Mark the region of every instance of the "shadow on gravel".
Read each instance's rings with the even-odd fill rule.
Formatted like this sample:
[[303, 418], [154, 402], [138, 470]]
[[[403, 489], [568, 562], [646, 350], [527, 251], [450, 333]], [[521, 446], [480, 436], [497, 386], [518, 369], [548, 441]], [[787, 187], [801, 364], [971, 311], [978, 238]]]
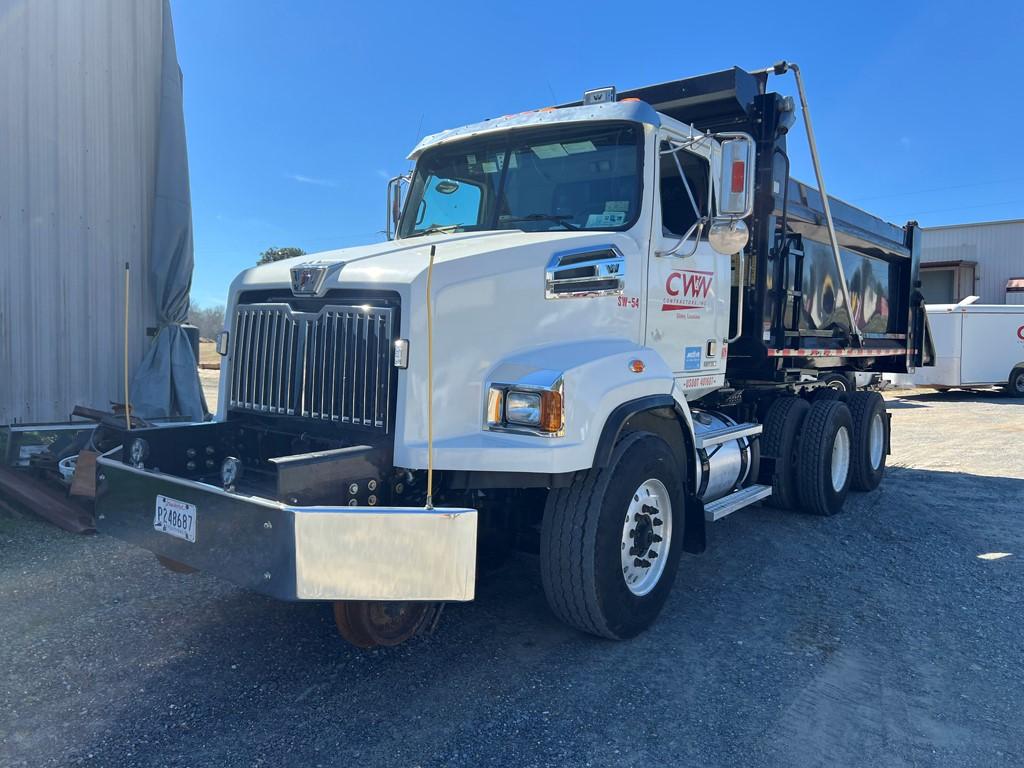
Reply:
[[187, 576], [164, 603], [153, 600], [148, 622], [120, 663], [124, 695], [112, 699], [113, 683], [99, 690], [111, 715], [101, 729], [84, 735], [78, 763], [107, 766], [428, 766], [653, 765], [676, 764], [742, 765], [993, 764], [1021, 743], [1001, 729], [1023, 708], [1019, 626], [1024, 569], [976, 559], [984, 551], [1024, 552], [1024, 480], [894, 468], [879, 491], [851, 495], [843, 514], [824, 519], [759, 507], [729, 516], [709, 530], [709, 552], [699, 557], [684, 555], [679, 580], [663, 615], [651, 630], [623, 644], [598, 640], [560, 626], [546, 609], [533, 557], [515, 556], [480, 584], [475, 603], [448, 605], [437, 634], [395, 648], [364, 653], [338, 639], [327, 605], [279, 603], [234, 589], [194, 603]]
[[998, 389], [971, 390], [953, 389], [955, 390], [918, 392], [900, 396], [897, 389], [889, 392], [903, 401], [929, 403], [985, 403], [1024, 406], [1024, 398], [1017, 398], [1009, 395]]

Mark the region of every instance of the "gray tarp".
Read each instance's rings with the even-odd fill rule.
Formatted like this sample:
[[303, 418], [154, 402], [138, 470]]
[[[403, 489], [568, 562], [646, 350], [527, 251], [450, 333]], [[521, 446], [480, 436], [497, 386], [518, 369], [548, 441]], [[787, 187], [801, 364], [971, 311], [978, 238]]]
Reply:
[[182, 78], [177, 59], [169, 2], [163, 1], [162, 60], [155, 184], [149, 259], [149, 286], [154, 292], [160, 323], [158, 333], [135, 374], [131, 388], [132, 411], [144, 419], [182, 415], [198, 422], [206, 417], [207, 409], [191, 345], [181, 325], [187, 321], [193, 266], [193, 241], [187, 155], [183, 110]]

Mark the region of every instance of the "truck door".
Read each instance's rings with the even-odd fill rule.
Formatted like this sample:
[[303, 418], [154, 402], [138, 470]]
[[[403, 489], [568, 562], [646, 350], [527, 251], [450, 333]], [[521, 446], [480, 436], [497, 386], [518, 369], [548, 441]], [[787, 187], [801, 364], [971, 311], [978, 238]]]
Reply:
[[728, 334], [730, 285], [730, 258], [714, 252], [706, 240], [706, 229], [698, 242], [693, 235], [680, 244], [680, 239], [702, 215], [707, 215], [711, 191], [709, 158], [684, 149], [677, 149], [678, 165], [673, 155], [673, 145], [663, 140], [659, 151], [658, 190], [651, 242], [652, 252], [649, 259], [645, 338], [647, 346], [657, 351], [670, 366], [689, 400], [723, 385], [726, 354], [725, 340]]

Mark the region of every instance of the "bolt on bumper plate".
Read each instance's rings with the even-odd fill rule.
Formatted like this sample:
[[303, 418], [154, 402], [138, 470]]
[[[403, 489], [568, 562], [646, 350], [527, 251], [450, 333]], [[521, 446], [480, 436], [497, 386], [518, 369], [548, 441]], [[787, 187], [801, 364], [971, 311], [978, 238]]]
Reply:
[[[210, 485], [127, 465], [107, 455], [98, 459], [97, 530], [198, 570], [205, 571], [244, 588], [284, 600], [397, 600], [468, 601], [474, 598], [477, 527], [477, 510], [466, 508], [301, 507], [227, 491]], [[157, 496], [180, 502], [185, 509], [192, 508], [192, 542], [153, 527]]]

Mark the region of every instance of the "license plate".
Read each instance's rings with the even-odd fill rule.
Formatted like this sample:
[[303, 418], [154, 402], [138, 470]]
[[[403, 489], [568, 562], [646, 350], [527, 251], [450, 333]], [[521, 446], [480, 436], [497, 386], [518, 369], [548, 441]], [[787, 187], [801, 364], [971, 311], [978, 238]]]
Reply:
[[197, 506], [161, 495], [157, 495], [155, 505], [154, 528], [159, 531], [190, 542], [196, 542], [196, 528]]

